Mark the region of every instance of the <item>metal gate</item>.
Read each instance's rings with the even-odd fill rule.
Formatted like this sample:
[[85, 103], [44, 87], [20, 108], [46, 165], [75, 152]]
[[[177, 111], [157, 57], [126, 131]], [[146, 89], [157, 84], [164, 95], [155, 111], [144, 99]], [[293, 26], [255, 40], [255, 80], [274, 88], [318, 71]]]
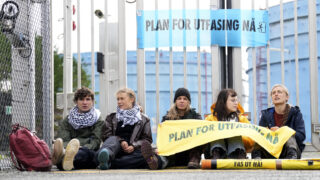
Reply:
[[2, 0], [0, 3], [1, 9], [0, 14], [0, 22], [1, 26], [0, 37], [0, 106], [1, 113], [0, 124], [0, 169], [11, 168], [11, 162], [9, 148], [9, 140], [8, 136], [11, 131], [11, 125], [18, 123], [28, 128], [33, 131], [50, 145], [52, 138], [53, 131], [52, 126], [52, 90], [52, 68], [51, 37], [50, 0], [6, 1]]

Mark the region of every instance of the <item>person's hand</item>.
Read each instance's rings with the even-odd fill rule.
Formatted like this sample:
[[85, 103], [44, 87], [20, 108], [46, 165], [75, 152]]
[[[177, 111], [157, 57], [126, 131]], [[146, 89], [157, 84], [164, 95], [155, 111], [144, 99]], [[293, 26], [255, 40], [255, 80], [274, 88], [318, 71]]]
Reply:
[[128, 143], [126, 141], [122, 141], [121, 144], [122, 149], [125, 151], [128, 147]]
[[134, 151], [134, 147], [133, 146], [129, 146], [123, 151], [127, 153], [128, 153], [128, 154], [133, 152]]
[[127, 142], [126, 141], [122, 141], [121, 144], [121, 146], [124, 152], [128, 153], [132, 153], [134, 151], [134, 147], [133, 146], [129, 146]]
[[277, 126], [273, 126], [275, 127], [271, 127], [270, 129], [271, 131], [275, 131], [280, 128]]

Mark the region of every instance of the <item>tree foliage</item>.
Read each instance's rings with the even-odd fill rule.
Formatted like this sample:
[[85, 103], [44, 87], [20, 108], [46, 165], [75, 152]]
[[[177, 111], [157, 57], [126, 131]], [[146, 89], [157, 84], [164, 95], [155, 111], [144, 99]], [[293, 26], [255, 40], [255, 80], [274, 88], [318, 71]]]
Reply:
[[8, 80], [11, 79], [11, 60], [12, 62], [11, 55], [11, 44], [4, 34], [0, 31], [0, 81], [4, 80]]
[[[59, 54], [58, 55], [56, 51], [54, 53], [54, 95], [56, 100], [56, 93], [59, 92], [63, 92], [63, 55]], [[91, 83], [90, 79], [90, 75], [87, 74], [83, 67], [86, 65], [82, 65], [81, 68], [81, 86], [84, 86], [89, 87]], [[77, 76], [78, 78], [77, 71], [77, 62], [75, 58], [73, 58], [73, 90], [74, 92], [77, 88]]]

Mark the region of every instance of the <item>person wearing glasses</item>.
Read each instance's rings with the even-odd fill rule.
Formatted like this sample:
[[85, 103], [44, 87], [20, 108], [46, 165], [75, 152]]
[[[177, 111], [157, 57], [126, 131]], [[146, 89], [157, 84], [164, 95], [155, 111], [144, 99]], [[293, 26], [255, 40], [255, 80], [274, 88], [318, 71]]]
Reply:
[[[232, 89], [224, 89], [219, 92], [218, 97], [216, 103], [211, 106], [211, 110], [212, 114], [208, 115], [205, 120], [212, 121], [219, 121], [234, 122], [249, 123], [248, 119], [243, 115], [244, 111], [240, 104], [237, 98], [237, 93]], [[223, 159], [227, 158], [234, 159], [246, 159], [246, 152], [250, 152], [253, 148], [254, 142], [249, 137], [241, 136], [236, 136], [238, 137], [233, 137], [225, 139], [221, 139], [211, 142], [208, 150], [206, 151], [205, 156], [206, 158], [219, 159]]]

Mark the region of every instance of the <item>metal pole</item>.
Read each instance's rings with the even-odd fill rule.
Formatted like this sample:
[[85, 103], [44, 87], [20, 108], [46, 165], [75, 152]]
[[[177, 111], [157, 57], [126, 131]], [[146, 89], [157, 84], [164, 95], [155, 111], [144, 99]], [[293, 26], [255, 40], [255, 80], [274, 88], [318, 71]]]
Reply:
[[78, 61], [77, 68], [77, 82], [78, 86], [76, 87], [81, 88], [81, 78], [82, 80], [81, 75], [81, 56], [80, 45], [81, 43], [80, 36], [81, 38], [80, 33], [80, 0], [77, 0], [77, 57]]
[[[201, 105], [202, 105], [201, 100], [202, 99], [201, 96], [202, 92], [201, 83], [201, 63], [200, 48], [200, 44], [201, 43], [197, 44], [197, 57], [198, 65], [197, 63], [198, 79], [198, 113], [202, 114], [201, 113], [202, 110]], [[196, 3], [197, 3], [196, 8], [198, 12], [199, 13], [199, 0], [197, 0]], [[197, 39], [200, 39], [200, 34], [198, 30], [197, 35]], [[199, 19], [199, 14], [197, 15], [197, 19]]]
[[[51, 85], [50, 89], [51, 95], [51, 99], [50, 103], [51, 107], [50, 111], [51, 117], [50, 115], [51, 121], [50, 136], [50, 140], [53, 140], [54, 138], [54, 108], [55, 110], [54, 103], [54, 55], [53, 48], [52, 43], [53, 45], [52, 36], [53, 38], [52, 27], [53, 27], [52, 24], [52, 0], [50, 0], [50, 29], [49, 27], [50, 35], [50, 54], [51, 52], [50, 71], [51, 71], [50, 74], [51, 74], [50, 79]], [[48, 142], [49, 147], [51, 148], [52, 144]]]
[[[170, 106], [173, 102], [172, 103], [173, 99], [173, 50], [171, 46], [169, 49], [169, 65], [170, 73], [169, 71], [170, 75]], [[170, 20], [171, 23], [172, 21], [172, 0], [169, 0], [169, 10], [170, 16], [169, 14]], [[169, 36], [171, 44], [172, 42], [172, 31], [168, 32], [170, 33]]]
[[[184, 28], [183, 32], [184, 36], [183, 37], [184, 45], [183, 49], [184, 63], [184, 87], [187, 88], [187, 59], [186, 44], [186, 32]], [[183, 0], [183, 12], [185, 12], [185, 0]], [[183, 17], [184, 19], [185, 17], [185, 13]]]
[[[156, 69], [156, 124], [159, 124], [160, 117], [159, 112], [160, 114], [160, 106], [159, 89], [159, 51], [158, 44], [156, 44], [155, 53]], [[158, 18], [158, 0], [155, 0], [155, 8], [156, 18]], [[156, 35], [156, 39], [160, 38], [159, 37], [157, 32]], [[156, 19], [155, 19], [156, 21], [158, 20]], [[158, 42], [158, 40], [155, 41]]]
[[72, 87], [73, 78], [73, 74], [72, 67], [73, 65], [71, 53], [71, 14], [72, 16], [71, 7], [71, 1], [69, 0], [65, 0], [64, 3], [64, 53], [64, 57], [63, 76], [63, 82], [64, 102], [64, 106], [63, 117], [66, 117], [68, 113], [68, 109], [67, 104], [68, 106], [67, 94], [72, 92], [73, 91]]
[[[229, 83], [233, 85], [232, 88], [237, 92], [238, 96], [239, 103], [243, 104], [245, 95], [244, 93], [243, 82], [243, 78], [242, 74], [243, 74], [242, 56], [241, 47], [232, 47], [232, 51], [230, 52], [232, 59], [232, 79], [232, 83]], [[232, 9], [239, 9], [241, 8], [240, 3], [241, 5], [241, 1], [237, 0], [232, 0], [230, 4], [231, 4]]]
[[[228, 73], [229, 70], [228, 65], [228, 42], [227, 31], [225, 28], [225, 75], [226, 79], [225, 80], [226, 82], [225, 83], [227, 89], [229, 84]], [[224, 7], [225, 5], [224, 10], [225, 26], [226, 28], [227, 16], [227, 0], [224, 0]]]
[[[221, 60], [220, 62], [221, 56], [220, 51], [218, 46], [216, 45], [211, 45], [211, 73], [212, 97], [212, 101], [213, 103], [216, 102], [216, 99], [219, 92], [221, 88], [221, 68], [220, 70], [221, 64]], [[217, 0], [210, 0], [210, 8], [211, 10], [215, 10], [219, 8], [219, 1]]]
[[[94, 45], [94, 0], [91, 0], [91, 88], [94, 93], [95, 93], [95, 62]], [[105, 16], [107, 17], [107, 13]], [[105, 34], [106, 36], [108, 35], [106, 34]], [[107, 24], [106, 25], [107, 27]]]
[[126, 42], [126, 24], [125, 11], [126, 13], [125, 4], [125, 0], [119, 0], [118, 3], [118, 29], [119, 37], [118, 35], [119, 43], [118, 53], [119, 55], [119, 70], [118, 74], [119, 80], [119, 86], [122, 87], [126, 87], [127, 85], [127, 63]]
[[[308, 0], [309, 9], [308, 13], [309, 35], [309, 52], [310, 58], [309, 56], [310, 66], [310, 97], [311, 119], [312, 125], [319, 125], [318, 98], [318, 65], [317, 44], [317, 19], [316, 8], [316, 4], [314, 0]], [[319, 136], [319, 133], [314, 132], [313, 128], [312, 130], [312, 135], [311, 137], [312, 143], [319, 151], [320, 149]]]
[[280, 30], [281, 46], [281, 79], [282, 84], [285, 84], [285, 77], [284, 60], [284, 36], [283, 27], [284, 29], [283, 22], [283, 0], [280, 0]]
[[297, 0], [295, 0], [294, 3], [294, 26], [295, 32], [294, 36], [295, 48], [295, 65], [296, 71], [295, 69], [296, 77], [296, 105], [299, 106], [299, 64], [298, 47], [298, 27], [297, 10]]
[[[36, 104], [35, 100], [36, 96], [35, 88], [35, 59], [35, 50], [34, 52], [35, 47], [35, 43], [32, 43], [31, 46], [32, 52], [29, 58], [30, 74], [29, 77], [30, 77], [29, 92], [28, 91], [29, 99], [29, 115], [31, 122], [31, 131], [34, 131], [35, 133], [36, 121], [35, 122], [36, 115]], [[31, 6], [31, 2], [29, 1], [26, 2], [27, 5], [26, 10], [27, 8], [26, 14], [28, 15], [26, 21], [26, 27], [25, 31], [30, 39], [35, 39], [35, 29], [31, 24], [32, 21], [34, 21], [36, 16], [35, 15], [34, 6]]]
[[[270, 77], [270, 40], [268, 40], [267, 45], [267, 95], [268, 103], [268, 107], [271, 107], [271, 97], [269, 95], [270, 90], [271, 92]], [[266, 0], [266, 8], [268, 12], [269, 10], [268, 0]]]
[[54, 68], [53, 59], [52, 36], [52, 11], [51, 7], [52, 3], [50, 0], [45, 3], [42, 3], [41, 6], [41, 36], [43, 37], [42, 46], [43, 47], [42, 56], [43, 61], [42, 68], [42, 75], [43, 73], [42, 80], [43, 84], [42, 85], [42, 92], [43, 98], [42, 102], [43, 110], [42, 108], [43, 113], [43, 117], [44, 117], [42, 126], [43, 138], [51, 149], [52, 141], [54, 137], [54, 89], [54, 80], [53, 82], [54, 76], [53, 72]]
[[[252, 76], [253, 80], [253, 108], [254, 120], [254, 124], [257, 124], [257, 107], [256, 109], [257, 103], [257, 96], [256, 92], [257, 94], [256, 85], [256, 48], [252, 48], [252, 58], [253, 74]], [[255, 0], [252, 0], [252, 8], [253, 10], [255, 6], [254, 1]]]
[[[144, 49], [140, 49], [138, 48], [137, 51], [137, 83], [138, 101], [139, 105], [145, 110], [146, 113], [145, 98], [146, 100], [145, 91], [145, 53]], [[144, 7], [143, 6], [143, 0], [137, 0], [136, 3], [136, 8], [138, 15], [141, 15], [140, 11], [142, 11]], [[139, 39], [137, 39], [137, 48], [139, 43]]]
[[102, 51], [104, 55], [104, 69], [103, 73], [100, 74], [100, 109], [102, 110], [101, 113], [102, 118], [105, 118], [108, 114], [112, 112], [111, 109], [114, 107], [111, 107], [109, 101], [110, 103], [109, 91], [110, 93], [110, 83], [109, 78], [110, 80], [109, 67], [109, 58], [110, 60], [109, 53], [109, 38], [108, 33], [109, 35], [108, 24], [108, 0], [105, 0], [105, 5], [104, 26], [102, 31], [104, 31], [103, 34], [104, 41], [103, 46], [104, 44]]

